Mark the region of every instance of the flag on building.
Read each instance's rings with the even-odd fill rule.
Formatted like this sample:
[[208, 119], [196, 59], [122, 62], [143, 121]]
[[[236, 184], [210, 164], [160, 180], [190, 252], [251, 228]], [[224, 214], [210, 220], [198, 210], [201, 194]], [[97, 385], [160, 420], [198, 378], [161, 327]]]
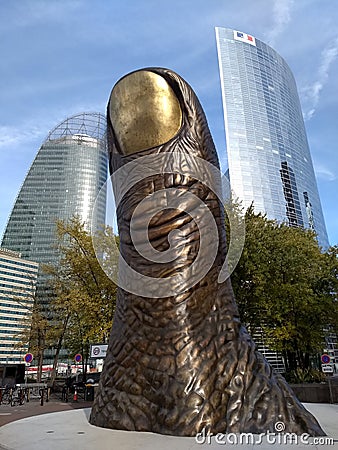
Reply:
[[256, 46], [255, 38], [252, 36], [243, 32], [238, 31], [234, 30], [234, 39], [243, 42], [248, 43], [248, 44]]

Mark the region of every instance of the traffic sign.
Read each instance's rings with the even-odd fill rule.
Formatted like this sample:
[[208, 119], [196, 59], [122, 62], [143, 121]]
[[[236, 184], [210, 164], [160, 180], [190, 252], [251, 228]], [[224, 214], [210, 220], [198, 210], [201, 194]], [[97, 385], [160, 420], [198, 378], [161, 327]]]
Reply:
[[91, 358], [95, 358], [102, 359], [106, 357], [107, 350], [108, 346], [108, 344], [92, 344], [90, 347], [90, 356]]
[[330, 363], [331, 359], [329, 355], [327, 354], [323, 354], [321, 357], [321, 361], [323, 364], [327, 364]]
[[74, 358], [76, 360], [74, 361], [78, 363], [82, 361], [82, 355], [80, 354], [76, 354]]
[[322, 365], [322, 372], [325, 373], [333, 373], [334, 370], [333, 369], [332, 365]]
[[29, 353], [27, 353], [26, 355], [25, 353], [24, 360], [27, 363], [31, 363], [33, 359], [33, 354]]

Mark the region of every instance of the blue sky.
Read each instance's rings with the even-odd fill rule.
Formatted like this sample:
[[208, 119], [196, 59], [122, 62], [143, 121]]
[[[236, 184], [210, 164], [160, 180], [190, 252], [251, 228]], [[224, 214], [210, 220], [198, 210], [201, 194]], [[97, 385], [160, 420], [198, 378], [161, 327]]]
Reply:
[[135, 69], [152, 66], [167, 67], [176, 71], [193, 87], [203, 105], [218, 152], [223, 170], [226, 168], [224, 127], [214, 27], [221, 26], [244, 31], [271, 45], [288, 63], [296, 79], [330, 242], [338, 245], [338, 214], [337, 207], [338, 185], [338, 15], [337, 2], [329, 0], [177, 0], [66, 0], [18, 0], [0, 3], [1, 26], [0, 30], [1, 68], [0, 105], [0, 237], [3, 232], [18, 191], [38, 149], [50, 130], [68, 116], [84, 111], [105, 112], [106, 104], [112, 87], [119, 78]]

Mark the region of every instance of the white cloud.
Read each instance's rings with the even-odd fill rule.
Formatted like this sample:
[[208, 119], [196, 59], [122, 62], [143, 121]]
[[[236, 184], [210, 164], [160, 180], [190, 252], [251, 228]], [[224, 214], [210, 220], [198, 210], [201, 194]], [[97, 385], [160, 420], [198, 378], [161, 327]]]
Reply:
[[337, 178], [337, 174], [336, 174], [325, 166], [321, 164], [316, 163], [314, 166], [316, 177], [326, 181], [335, 181]]
[[291, 10], [294, 4], [294, 0], [273, 0], [273, 9], [271, 29], [267, 34], [267, 43], [273, 47], [275, 43], [276, 39], [284, 30], [287, 26], [291, 19]]
[[42, 117], [43, 111], [38, 114], [33, 118], [22, 123], [16, 126], [12, 125], [0, 125], [0, 162], [5, 150], [17, 148], [19, 147], [19, 151], [23, 148], [21, 144], [24, 144], [25, 148], [30, 147], [36, 152], [42, 143], [47, 137], [50, 131], [57, 126], [68, 117], [84, 112], [100, 112], [105, 113], [106, 105], [105, 101], [93, 103], [78, 103], [66, 108], [55, 107], [53, 111], [46, 117]]
[[311, 84], [305, 87], [301, 90], [301, 94], [304, 100], [305, 105], [304, 112], [304, 120], [310, 120], [313, 116], [319, 103], [321, 93], [329, 78], [329, 74], [330, 68], [332, 64], [338, 56], [338, 37], [336, 37], [324, 49], [321, 54], [320, 62], [317, 74], [316, 80]]
[[15, 147], [19, 145], [24, 142], [26, 143], [39, 137], [43, 135], [44, 131], [35, 127], [27, 128], [21, 128], [10, 126], [0, 126], [0, 149], [3, 148]]

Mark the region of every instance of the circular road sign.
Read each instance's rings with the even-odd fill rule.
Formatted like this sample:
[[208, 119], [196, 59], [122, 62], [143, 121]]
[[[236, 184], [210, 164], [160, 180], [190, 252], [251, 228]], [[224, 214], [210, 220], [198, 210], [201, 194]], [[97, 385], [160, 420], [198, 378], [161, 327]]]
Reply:
[[100, 347], [94, 347], [93, 352], [94, 356], [98, 356], [100, 353]]
[[330, 363], [331, 359], [329, 355], [327, 354], [323, 354], [321, 357], [321, 361], [323, 364], [327, 364]]
[[27, 353], [26, 355], [25, 353], [24, 360], [27, 363], [31, 363], [33, 359], [33, 354], [29, 353]]
[[82, 355], [80, 354], [76, 354], [74, 358], [77, 363], [81, 362], [82, 360]]

